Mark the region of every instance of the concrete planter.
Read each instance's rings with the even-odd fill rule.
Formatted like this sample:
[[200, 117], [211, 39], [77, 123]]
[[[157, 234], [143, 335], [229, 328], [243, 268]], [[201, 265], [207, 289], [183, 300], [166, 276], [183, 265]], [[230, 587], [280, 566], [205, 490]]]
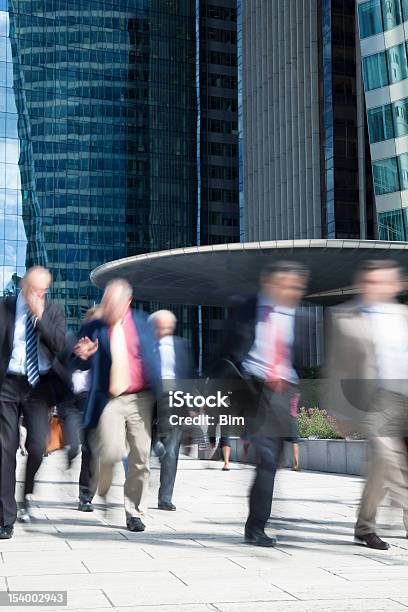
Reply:
[[[366, 452], [366, 442], [362, 440], [304, 439], [300, 439], [300, 468], [306, 470], [355, 475], [363, 475], [365, 470]], [[253, 445], [246, 445], [241, 438], [231, 438], [231, 458], [232, 462], [255, 463], [256, 459]], [[282, 467], [292, 468], [292, 450], [290, 442], [285, 444], [281, 462]]]

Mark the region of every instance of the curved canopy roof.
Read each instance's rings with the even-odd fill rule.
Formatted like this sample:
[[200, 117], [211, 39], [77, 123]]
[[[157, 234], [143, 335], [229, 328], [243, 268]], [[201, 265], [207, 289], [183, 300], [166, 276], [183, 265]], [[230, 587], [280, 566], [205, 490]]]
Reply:
[[283, 259], [301, 261], [309, 267], [311, 272], [308, 300], [321, 304], [341, 301], [350, 295], [350, 287], [355, 269], [362, 260], [369, 258], [393, 258], [408, 268], [408, 242], [398, 242], [351, 240], [310, 240], [272, 241], [191, 247], [143, 254], [106, 263], [93, 270], [91, 274], [92, 283], [101, 288], [113, 278], [125, 278], [131, 283], [137, 300], [160, 302], [169, 304], [208, 305], [225, 305], [231, 296], [255, 292], [260, 272], [267, 263]]

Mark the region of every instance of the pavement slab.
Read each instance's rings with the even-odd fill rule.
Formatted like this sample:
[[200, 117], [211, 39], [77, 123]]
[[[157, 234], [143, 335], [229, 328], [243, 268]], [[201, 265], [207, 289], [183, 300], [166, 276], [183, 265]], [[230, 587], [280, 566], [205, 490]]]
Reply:
[[[247, 494], [253, 475], [252, 466], [234, 464], [230, 472], [222, 472], [220, 463], [181, 458], [174, 496], [177, 512], [164, 512], [157, 509], [159, 463], [152, 457], [150, 494], [145, 533], [131, 533], [126, 530], [123, 506], [123, 467], [118, 465], [106, 508], [101, 498], [95, 498], [95, 511], [88, 514], [77, 512], [78, 460], [68, 472], [64, 452], [56, 452], [45, 459], [38, 475], [34, 504], [34, 520], [28, 525], [17, 524], [13, 539], [0, 542], [0, 590], [67, 590], [67, 607], [36, 607], [35, 611], [114, 612], [260, 612], [273, 610], [284, 612], [408, 610], [408, 545], [400, 514], [385, 501], [379, 511], [379, 534], [392, 544], [388, 551], [374, 551], [353, 544], [353, 527], [363, 480], [357, 477], [313, 472], [279, 471], [276, 479], [275, 498], [268, 531], [279, 539], [275, 549], [254, 548], [245, 544], [243, 535], [247, 509]], [[25, 458], [19, 456], [17, 493], [21, 495]], [[35, 609], [15, 606], [13, 611]]]

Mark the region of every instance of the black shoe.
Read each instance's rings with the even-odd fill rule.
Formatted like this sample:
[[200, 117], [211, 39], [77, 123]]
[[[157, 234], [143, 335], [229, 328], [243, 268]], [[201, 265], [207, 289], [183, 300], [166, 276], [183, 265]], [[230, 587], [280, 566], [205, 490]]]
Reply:
[[252, 545], [256, 546], [267, 547], [275, 547], [277, 543], [277, 540], [266, 535], [263, 531], [255, 532], [247, 531], [246, 529], [245, 534], [245, 542]]
[[94, 508], [91, 501], [79, 501], [78, 506], [78, 511], [85, 512], [93, 512]]
[[382, 540], [374, 533], [371, 533], [366, 535], [355, 535], [354, 539], [355, 543], [360, 545], [364, 545], [370, 548], [380, 550], [388, 550], [390, 547], [389, 543]]
[[176, 506], [170, 502], [159, 502], [158, 505], [158, 509], [162, 510], [171, 511], [176, 511]]
[[12, 538], [14, 530], [13, 524], [9, 526], [4, 526], [0, 527], [0, 539], [8, 539]]
[[141, 532], [145, 530], [145, 526], [141, 519], [137, 517], [131, 517], [127, 522], [127, 528], [129, 531], [136, 532]]
[[26, 495], [20, 511], [18, 517], [18, 521], [21, 522], [26, 523], [30, 523], [32, 519], [32, 506], [31, 502], [28, 498]]

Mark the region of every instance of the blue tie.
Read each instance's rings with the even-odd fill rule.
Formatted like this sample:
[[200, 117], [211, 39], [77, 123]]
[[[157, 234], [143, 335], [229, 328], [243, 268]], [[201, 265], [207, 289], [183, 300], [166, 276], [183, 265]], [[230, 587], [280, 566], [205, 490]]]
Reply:
[[35, 331], [32, 315], [28, 313], [26, 321], [26, 370], [28, 382], [31, 387], [35, 387], [39, 381], [40, 377], [38, 363], [38, 356], [37, 335]]

